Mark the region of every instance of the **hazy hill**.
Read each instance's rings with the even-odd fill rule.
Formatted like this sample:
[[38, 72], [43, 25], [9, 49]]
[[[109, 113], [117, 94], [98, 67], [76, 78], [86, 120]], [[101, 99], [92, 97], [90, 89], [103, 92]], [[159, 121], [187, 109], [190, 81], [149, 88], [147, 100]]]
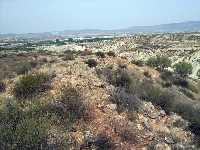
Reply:
[[1, 39], [6, 38], [16, 38], [44, 39], [52, 39], [64, 37], [79, 36], [86, 36], [105, 35], [110, 35], [126, 33], [154, 33], [173, 32], [199, 32], [200, 30], [200, 21], [192, 21], [188, 22], [174, 23], [169, 24], [165, 24], [150, 26], [135, 26], [127, 28], [120, 29], [114, 30], [107, 30], [93, 29], [73, 30], [68, 30], [52, 32], [35, 33], [19, 34], [0, 34], [0, 37]]
[[168, 24], [164, 24], [152, 26], [136, 26], [125, 29], [122, 29], [121, 31], [137, 33], [138, 32], [154, 32], [152, 33], [157, 32], [196, 32], [200, 31], [200, 21], [190, 21], [190, 22], [174, 23]]

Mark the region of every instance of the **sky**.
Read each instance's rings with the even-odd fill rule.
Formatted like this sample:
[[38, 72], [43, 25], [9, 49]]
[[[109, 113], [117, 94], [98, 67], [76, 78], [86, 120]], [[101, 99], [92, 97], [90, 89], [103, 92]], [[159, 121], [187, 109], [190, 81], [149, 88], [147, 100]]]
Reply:
[[59, 31], [76, 29], [119, 29], [134, 26], [144, 26], [178, 22], [189, 21], [200, 21], [200, 0], [0, 0], [0, 33], [33, 33], [55, 31]]

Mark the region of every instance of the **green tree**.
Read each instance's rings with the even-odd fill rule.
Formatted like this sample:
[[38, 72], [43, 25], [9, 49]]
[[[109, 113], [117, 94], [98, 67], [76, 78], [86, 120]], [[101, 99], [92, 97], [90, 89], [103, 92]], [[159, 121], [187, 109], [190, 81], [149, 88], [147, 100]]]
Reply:
[[73, 42], [74, 41], [73, 38], [68, 38], [68, 42]]
[[150, 58], [149, 59], [147, 62], [147, 65], [155, 68], [160, 71], [164, 71], [164, 69], [171, 66], [171, 60], [168, 58], [164, 56], [159, 56]]
[[182, 77], [184, 77], [184, 78], [191, 74], [192, 74], [192, 72], [193, 68], [191, 64], [186, 62], [180, 62], [174, 65], [175, 71], [176, 73]]

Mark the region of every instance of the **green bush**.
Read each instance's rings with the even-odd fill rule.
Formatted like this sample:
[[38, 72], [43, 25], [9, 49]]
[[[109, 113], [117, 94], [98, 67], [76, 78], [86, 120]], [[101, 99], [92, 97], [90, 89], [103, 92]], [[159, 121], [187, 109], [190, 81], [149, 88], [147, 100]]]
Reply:
[[6, 86], [5, 82], [1, 81], [0, 82], [0, 93], [3, 92], [5, 92], [6, 88]]
[[97, 53], [96, 51], [96, 56], [100, 57], [101, 58], [105, 58], [105, 56], [104, 52], [98, 51]]
[[90, 68], [98, 66], [97, 65], [97, 64], [96, 60], [92, 59], [89, 59], [85, 62]]
[[164, 70], [164, 71], [160, 73], [160, 77], [163, 81], [162, 82], [163, 87], [167, 87], [165, 88], [170, 87], [173, 85], [174, 80], [174, 76], [172, 72], [167, 70]]
[[172, 87], [173, 83], [170, 81], [163, 81], [165, 82], [161, 82], [161, 85], [165, 88], [167, 88]]
[[174, 65], [175, 71], [178, 75], [181, 75], [179, 76], [184, 78], [191, 74], [192, 74], [192, 72], [193, 68], [191, 64], [186, 62], [180, 62]]
[[50, 76], [47, 74], [43, 73], [40, 73], [36, 74], [31, 74], [22, 76], [19, 80], [14, 86], [13, 93], [15, 97], [19, 99], [22, 98], [30, 98], [34, 96], [35, 96], [41, 92], [43, 92], [50, 87], [49, 80], [50, 82]]
[[47, 141], [46, 141], [48, 134], [47, 129], [48, 131], [49, 125], [49, 124], [46, 118], [32, 118], [31, 116], [27, 116], [25, 112], [23, 110], [18, 103], [12, 99], [8, 100], [6, 100], [6, 104], [2, 104], [2, 106], [0, 110], [0, 133], [1, 131], [0, 138], [0, 145], [1, 149], [34, 149], [47, 148]]
[[0, 115], [0, 133], [1, 131], [0, 138], [0, 147], [3, 149], [14, 149], [15, 140], [16, 136], [15, 131], [16, 126], [22, 117], [21, 112], [22, 112], [19, 108], [17, 104], [12, 101], [6, 99], [6, 101], [7, 103], [3, 105], [4, 104], [1, 104]]
[[189, 80], [188, 81], [187, 80], [188, 84], [186, 88], [193, 92], [198, 94], [200, 91], [199, 86], [198, 88], [198, 83], [195, 83]]
[[166, 70], [162, 72], [161, 73], [160, 75], [161, 79], [162, 79], [166, 81], [172, 81], [173, 79], [173, 73], [170, 71]]
[[32, 68], [31, 64], [29, 63], [31, 62], [21, 62], [23, 63], [19, 63], [16, 68], [16, 73], [19, 75], [23, 74], [27, 74]]
[[187, 89], [183, 88], [180, 89], [180, 90], [183, 94], [192, 99], [196, 99], [195, 98], [192, 92]]
[[38, 119], [32, 118], [27, 118], [25, 119], [20, 121], [16, 128], [15, 132], [16, 136], [15, 142], [17, 142], [17, 144], [16, 148], [18, 149], [22, 148], [27, 149], [40, 149], [41, 147], [46, 148], [48, 147], [47, 141], [49, 124], [48, 123], [46, 118], [36, 118]]
[[31, 69], [36, 67], [37, 66], [37, 62], [32, 60], [33, 61], [22, 62], [18, 64], [17, 63], [16, 69], [16, 73], [19, 75], [23, 74], [27, 74]]
[[172, 109], [172, 108], [174, 101], [174, 97], [173, 93], [163, 89], [158, 85], [154, 85], [153, 81], [145, 80], [140, 84], [139, 84], [137, 88], [138, 88], [138, 93], [137, 93], [140, 97], [142, 99], [146, 101], [149, 101], [153, 103], [162, 107], [166, 112], [170, 112]]
[[156, 56], [158, 57], [153, 57], [149, 59], [148, 59], [146, 64], [151, 67], [153, 67], [160, 71], [164, 71], [165, 68], [170, 67], [172, 62], [171, 61], [171, 60], [166, 57], [162, 56]]
[[173, 79], [173, 83], [177, 86], [179, 86], [183, 88], [185, 88], [195, 93], [199, 93], [199, 91], [198, 84], [196, 84], [193, 82], [189, 80], [184, 79], [186, 78], [181, 78], [177, 77]]

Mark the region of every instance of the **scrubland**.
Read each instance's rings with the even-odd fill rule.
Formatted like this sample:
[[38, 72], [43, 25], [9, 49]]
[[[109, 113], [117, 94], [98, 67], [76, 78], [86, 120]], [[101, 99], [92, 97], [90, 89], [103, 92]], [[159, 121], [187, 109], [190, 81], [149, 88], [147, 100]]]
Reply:
[[[193, 69], [189, 62], [184, 60], [176, 62], [171, 58], [164, 55], [151, 56], [146, 60], [140, 60], [127, 56], [122, 52], [111, 50], [106, 51], [100, 50], [98, 52], [86, 49], [81, 51], [66, 50], [53, 52], [47, 50], [39, 51], [19, 52], [1, 56], [0, 63], [0, 149], [72, 149], [121, 150], [144, 149], [169, 150], [198, 149], [200, 141], [200, 81], [196, 78], [192, 78]], [[129, 55], [133, 55], [130, 51]]]

